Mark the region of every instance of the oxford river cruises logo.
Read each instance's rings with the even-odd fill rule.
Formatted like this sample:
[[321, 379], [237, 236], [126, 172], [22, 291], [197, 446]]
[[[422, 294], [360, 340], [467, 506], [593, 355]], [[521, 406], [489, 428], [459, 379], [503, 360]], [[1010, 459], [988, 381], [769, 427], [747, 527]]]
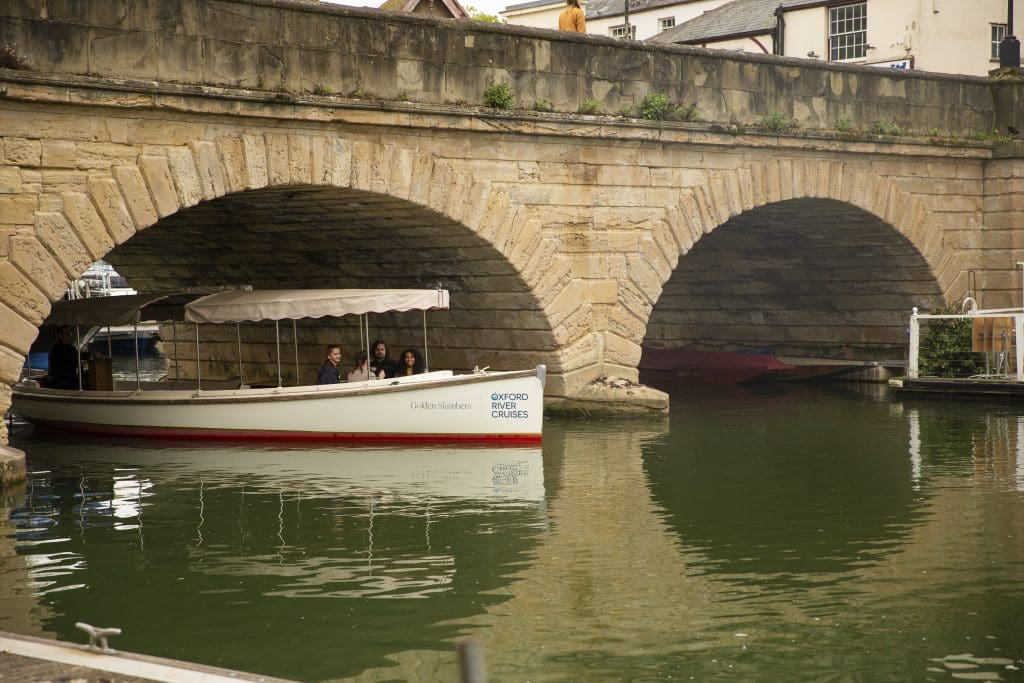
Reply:
[[525, 393], [502, 393], [494, 392], [491, 396], [491, 417], [497, 419], [525, 419], [529, 417], [529, 411], [525, 408], [520, 408], [520, 404], [529, 400], [529, 394]]

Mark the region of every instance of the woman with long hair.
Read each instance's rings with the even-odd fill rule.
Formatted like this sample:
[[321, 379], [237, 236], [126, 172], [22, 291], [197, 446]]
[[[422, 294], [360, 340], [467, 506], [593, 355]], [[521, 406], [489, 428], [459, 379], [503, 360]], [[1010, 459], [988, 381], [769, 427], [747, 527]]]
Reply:
[[[347, 382], [358, 382], [365, 381], [371, 378], [368, 361], [368, 357], [366, 351], [361, 351], [357, 354], [353, 367], [347, 376]], [[373, 376], [372, 379], [377, 379], [377, 376]]]
[[405, 376], [409, 376], [425, 372], [425, 364], [422, 356], [417, 349], [411, 348], [404, 349], [399, 357], [399, 369], [396, 376], [400, 377]]
[[581, 33], [586, 33], [585, 20], [585, 15], [579, 0], [566, 0], [566, 6], [560, 14], [558, 24], [559, 30]]

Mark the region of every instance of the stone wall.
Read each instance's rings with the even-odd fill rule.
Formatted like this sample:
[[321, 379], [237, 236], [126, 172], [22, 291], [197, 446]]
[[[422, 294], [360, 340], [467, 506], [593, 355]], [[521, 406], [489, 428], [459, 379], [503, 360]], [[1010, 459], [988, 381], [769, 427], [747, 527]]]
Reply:
[[1015, 307], [1024, 306], [1022, 298], [1022, 279], [1024, 275], [1016, 263], [1024, 260], [1024, 148], [1024, 143], [1017, 143], [997, 153], [996, 158], [986, 163], [984, 210], [984, 256], [979, 268], [979, 304], [987, 308]]
[[613, 41], [609, 38], [475, 22], [443, 20], [286, 0], [104, 0], [100, 2], [55, 2], [51, 0], [19, 0], [0, 7], [0, 43], [15, 45], [35, 71], [273, 91], [284, 103], [298, 93], [444, 104], [481, 104], [484, 88], [493, 83], [510, 83], [520, 108], [530, 109], [538, 99], [551, 100], [556, 111], [576, 112], [586, 99], [598, 102], [601, 111], [614, 114], [626, 107], [636, 107], [646, 93], [661, 92], [686, 105], [695, 105], [704, 120], [721, 123], [752, 123], [775, 109], [792, 115], [803, 127], [829, 129], [841, 118], [865, 129], [879, 121], [894, 122], [906, 129], [966, 132], [991, 130], [994, 124], [993, 98], [986, 79], [824, 64], [810, 61]]

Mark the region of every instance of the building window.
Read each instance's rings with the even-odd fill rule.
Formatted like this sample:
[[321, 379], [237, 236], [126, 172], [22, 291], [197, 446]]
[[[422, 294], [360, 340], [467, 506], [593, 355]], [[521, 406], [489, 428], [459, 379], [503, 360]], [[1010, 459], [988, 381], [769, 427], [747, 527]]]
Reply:
[[658, 20], [658, 28], [660, 32], [664, 31], [675, 26], [675, 20], [674, 16], [672, 17], [662, 18]]
[[610, 36], [619, 39], [627, 39], [635, 40], [636, 36], [636, 26], [632, 24], [628, 26], [628, 37], [627, 34], [627, 26], [625, 24], [617, 26], [610, 27]]
[[829, 60], [834, 61], [839, 61], [864, 58], [866, 53], [866, 2], [829, 8]]
[[1006, 24], [991, 24], [991, 49], [990, 60], [1000, 60], [1000, 45], [1002, 41], [1006, 36], [1006, 32], [1007, 28]]

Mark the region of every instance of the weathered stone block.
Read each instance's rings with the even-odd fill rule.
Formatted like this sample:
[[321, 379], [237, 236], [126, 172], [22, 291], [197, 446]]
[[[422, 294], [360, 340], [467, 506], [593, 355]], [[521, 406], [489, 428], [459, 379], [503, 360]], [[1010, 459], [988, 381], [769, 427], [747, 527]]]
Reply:
[[162, 218], [177, 212], [180, 206], [167, 158], [163, 156], [141, 155], [139, 159], [139, 167], [145, 179], [153, 205], [158, 215]]
[[114, 244], [111, 234], [107, 232], [105, 225], [92, 204], [89, 197], [83, 193], [69, 192], [62, 195], [65, 215], [73, 227], [79, 239], [89, 253], [91, 261], [103, 258], [113, 248]]
[[87, 267], [92, 259], [77, 237], [75, 232], [68, 223], [63, 214], [58, 212], [41, 211], [36, 214], [35, 227], [35, 235], [56, 257], [63, 268], [65, 274], [70, 278], [77, 278]]
[[75, 143], [71, 141], [61, 140], [43, 141], [41, 144], [41, 165], [50, 168], [76, 168], [77, 164], [77, 156]]
[[11, 137], [5, 137], [3, 146], [4, 160], [8, 164], [19, 166], [37, 167], [41, 165], [42, 155], [42, 144], [40, 140]]
[[38, 196], [33, 194], [12, 194], [4, 195], [0, 194], [0, 222], [11, 225], [31, 225], [34, 221], [34, 214], [39, 204]]

